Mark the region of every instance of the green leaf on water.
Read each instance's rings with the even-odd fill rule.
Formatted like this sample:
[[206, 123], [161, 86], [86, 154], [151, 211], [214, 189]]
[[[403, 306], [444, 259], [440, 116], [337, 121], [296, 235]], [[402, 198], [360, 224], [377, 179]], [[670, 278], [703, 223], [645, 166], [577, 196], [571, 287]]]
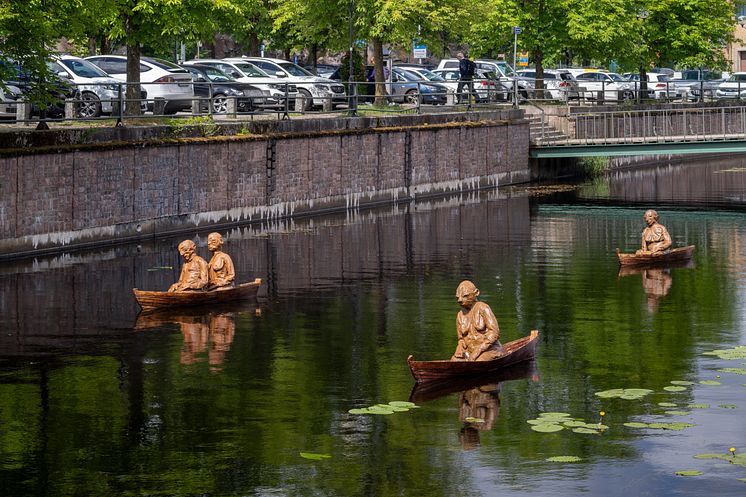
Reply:
[[467, 417], [463, 419], [465, 420], [464, 421], [471, 423], [483, 423], [486, 421], [485, 420], [481, 418], [471, 417]]
[[722, 368], [717, 370], [717, 371], [744, 375], [745, 373], [746, 375], [746, 368], [737, 368], [733, 367], [735, 368]]
[[668, 410], [664, 412], [666, 414], [674, 416], [680, 416], [689, 415], [690, 413], [689, 411], [679, 410]]
[[686, 406], [687, 408], [694, 409], [706, 409], [710, 408], [710, 405], [705, 403], [693, 403], [695, 404], [690, 404]]
[[662, 407], [677, 407], [677, 404], [668, 402], [661, 402], [657, 404]]
[[553, 423], [543, 423], [545, 424], [533, 425], [532, 424], [531, 429], [538, 432], [547, 433], [555, 432], [560, 431], [564, 429], [561, 425]]
[[676, 475], [681, 476], [698, 476], [704, 474], [700, 471], [696, 470], [680, 470], [675, 472]]
[[410, 410], [409, 408], [405, 407], [392, 406], [391, 409], [392, 411], [397, 412], [406, 412]]
[[746, 478], [739, 478], [736, 480], [744, 482], [746, 483]]
[[594, 394], [602, 398], [612, 398], [621, 396], [624, 392], [624, 389], [612, 389], [604, 391], [598, 392]]
[[684, 391], [687, 389], [685, 387], [681, 386], [667, 386], [663, 388], [663, 389], [670, 392], [679, 392]]
[[561, 424], [568, 428], [581, 427], [585, 427], [586, 423], [583, 421], [574, 420], [570, 420], [568, 421], [563, 421]]
[[694, 382], [688, 381], [678, 380], [674, 380], [669, 382], [673, 385], [685, 386], [689, 386], [694, 384]]
[[556, 412], [547, 412], [543, 413], [540, 413], [539, 417], [542, 418], [569, 418], [570, 414], [568, 413]]
[[726, 460], [730, 459], [731, 455], [721, 454], [708, 453], [704, 453], [702, 454], [698, 454], [694, 456], [693, 457], [697, 459], [717, 459]]
[[680, 431], [686, 428], [695, 426], [694, 424], [688, 423], [666, 423], [659, 422], [655, 423], [650, 423], [647, 427], [654, 429], [670, 430], [675, 431]]
[[718, 406], [721, 408], [730, 409], [735, 409], [738, 407], [734, 404], [722, 404]]
[[299, 455], [304, 458], [306, 459], [315, 460], [319, 460], [328, 459], [332, 457], [331, 455], [327, 454], [310, 453], [306, 452], [300, 452]]
[[628, 389], [615, 389], [598, 392], [594, 394], [602, 398], [620, 398], [626, 400], [637, 400], [653, 392], [648, 389], [633, 388]]
[[388, 404], [395, 407], [402, 407], [411, 408], [415, 406], [415, 404], [411, 402], [405, 401], [392, 401], [388, 403]]
[[720, 385], [722, 384], [718, 381], [712, 380], [703, 380], [699, 382], [699, 383], [703, 385]]
[[738, 346], [731, 349], [713, 350], [715, 351], [705, 352], [704, 355], [714, 355], [719, 357], [725, 360], [733, 360], [746, 359], [746, 346]]
[[632, 428], [648, 428], [649, 424], [648, 423], [638, 422], [628, 422], [623, 425]]
[[368, 414], [368, 409], [366, 408], [355, 408], [348, 410], [348, 413], [351, 414], [357, 415]]
[[562, 463], [578, 462], [582, 460], [582, 458], [575, 456], [552, 456], [554, 457], [547, 458], [546, 461], [551, 462], [564, 462]]
[[601, 431], [597, 429], [593, 429], [585, 427], [577, 427], [572, 429], [572, 432], [582, 434], [599, 434], [602, 432]]

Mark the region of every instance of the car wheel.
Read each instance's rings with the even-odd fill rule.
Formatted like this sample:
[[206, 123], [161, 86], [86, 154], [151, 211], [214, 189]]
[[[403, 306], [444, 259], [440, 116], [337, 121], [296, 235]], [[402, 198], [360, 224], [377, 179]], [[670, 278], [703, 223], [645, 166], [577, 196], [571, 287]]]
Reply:
[[630, 90], [625, 90], [622, 95], [622, 99], [623, 101], [632, 100], [635, 98], [634, 94], [635, 93]]
[[302, 109], [305, 111], [311, 111], [313, 108], [313, 100], [311, 95], [309, 91], [304, 89], [298, 89], [298, 98], [303, 98], [303, 105]]
[[215, 95], [212, 100], [212, 112], [216, 114], [223, 114], [227, 113], [228, 107], [228, 98], [224, 95]]
[[101, 114], [101, 104], [99, 99], [95, 94], [88, 92], [84, 92], [81, 96], [77, 112], [78, 117], [83, 118], [88, 118], [99, 117]]
[[405, 95], [404, 99], [405, 103], [414, 104], [418, 103], [418, 95], [416, 90], [413, 89], [406, 92]]

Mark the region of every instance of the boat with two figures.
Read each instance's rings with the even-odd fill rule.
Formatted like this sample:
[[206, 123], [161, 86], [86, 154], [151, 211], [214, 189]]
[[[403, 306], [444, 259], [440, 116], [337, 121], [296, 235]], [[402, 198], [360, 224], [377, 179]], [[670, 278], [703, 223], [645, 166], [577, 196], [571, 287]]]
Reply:
[[616, 252], [620, 266], [624, 267], [641, 266], [660, 266], [672, 263], [681, 263], [691, 260], [695, 248], [694, 244], [689, 246], [682, 247], [656, 253], [622, 253], [617, 247]]
[[134, 288], [133, 293], [138, 303], [144, 311], [163, 308], [221, 304], [249, 299], [255, 297], [262, 282], [261, 278], [257, 278], [252, 282], [244, 283], [230, 287], [213, 290], [195, 291], [177, 291], [173, 292], [161, 291], [145, 291]]
[[503, 352], [494, 359], [486, 361], [461, 361], [455, 360], [416, 361], [411, 355], [406, 359], [414, 379], [418, 382], [458, 378], [479, 375], [496, 371], [509, 366], [534, 359], [539, 334], [538, 330], [532, 330], [528, 336], [503, 344]]

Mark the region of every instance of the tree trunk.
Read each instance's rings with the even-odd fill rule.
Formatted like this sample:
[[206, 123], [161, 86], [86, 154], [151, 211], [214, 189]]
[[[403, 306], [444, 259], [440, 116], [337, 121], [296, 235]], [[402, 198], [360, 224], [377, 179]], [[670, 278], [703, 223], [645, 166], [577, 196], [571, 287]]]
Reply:
[[647, 72], [644, 64], [641, 64], [640, 69], [640, 82], [639, 89], [638, 100], [645, 100], [647, 97]]
[[536, 71], [535, 85], [536, 97], [542, 100], [545, 98], [545, 92], [544, 90], [546, 87], [544, 79], [543, 56], [543, 53], [541, 49], [534, 49], [533, 54]]
[[126, 45], [127, 51], [127, 81], [125, 97], [126, 101], [125, 110], [125, 114], [129, 116], [134, 116], [141, 115], [140, 102], [140, 47], [138, 42], [130, 42]]
[[102, 35], [101, 37], [101, 41], [100, 54], [103, 55], [110, 54], [111, 52], [111, 41], [106, 35]]
[[313, 43], [311, 47], [311, 63], [314, 69], [314, 73], [318, 72], [317, 71], [318, 48], [318, 43]]
[[255, 57], [261, 55], [260, 50], [260, 41], [258, 37], [257, 33], [253, 32], [249, 34], [249, 55]]
[[371, 44], [373, 49], [374, 57], [375, 91], [375, 96], [374, 105], [379, 106], [384, 106], [387, 104], [386, 99], [386, 94], [384, 66], [382, 40], [379, 38], [371, 38]]
[[97, 55], [97, 37], [91, 35], [88, 39], [88, 55], [93, 56], [93, 55]]

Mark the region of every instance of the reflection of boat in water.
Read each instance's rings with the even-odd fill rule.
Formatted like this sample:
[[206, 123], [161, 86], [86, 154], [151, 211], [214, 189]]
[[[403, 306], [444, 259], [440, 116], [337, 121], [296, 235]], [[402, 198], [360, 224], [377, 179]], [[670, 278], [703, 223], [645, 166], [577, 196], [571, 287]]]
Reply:
[[651, 266], [664, 265], [672, 263], [686, 261], [690, 260], [695, 249], [694, 245], [684, 247], [676, 248], [662, 253], [652, 254], [622, 253], [617, 247], [616, 253], [621, 266]]
[[148, 310], [160, 308], [167, 308], [219, 304], [249, 299], [256, 296], [262, 281], [259, 277], [252, 282], [240, 284], [230, 288], [207, 291], [181, 292], [147, 291], [132, 289], [135, 297], [143, 310]]
[[647, 297], [647, 304], [648, 310], [652, 313], [656, 311], [661, 300], [669, 294], [672, 284], [672, 276], [669, 269], [678, 268], [690, 268], [695, 266], [692, 260], [684, 260], [658, 266], [646, 267], [630, 267], [628, 266], [620, 267], [618, 274], [619, 278], [626, 276], [641, 274], [642, 280], [642, 285]]
[[538, 341], [538, 330], [532, 330], [529, 336], [525, 337], [503, 344], [503, 353], [495, 359], [487, 361], [455, 361], [447, 360], [425, 361], [415, 361], [411, 354], [407, 359], [408, 365], [416, 381], [420, 382], [459, 377], [472, 376], [493, 372], [514, 364], [533, 359], [535, 355], [535, 348]]
[[423, 383], [416, 383], [410, 395], [409, 400], [418, 404], [458, 392], [459, 412], [459, 421], [463, 423], [462, 427], [459, 433], [459, 438], [462, 448], [468, 450], [480, 445], [480, 432], [492, 429], [499, 414], [500, 406], [499, 392], [501, 383], [505, 381], [531, 377], [536, 378], [535, 365], [534, 361], [527, 361], [485, 375], [457, 378], [449, 380], [432, 381]]

